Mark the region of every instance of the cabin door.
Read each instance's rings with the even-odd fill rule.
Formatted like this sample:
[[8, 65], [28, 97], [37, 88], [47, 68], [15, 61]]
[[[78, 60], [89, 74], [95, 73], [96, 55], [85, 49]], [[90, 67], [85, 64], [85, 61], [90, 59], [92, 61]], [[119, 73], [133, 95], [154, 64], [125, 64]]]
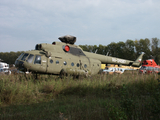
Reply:
[[47, 71], [46, 69], [47, 73], [53, 73], [55, 61], [54, 60], [52, 57], [48, 57], [50, 58], [47, 58]]
[[81, 56], [79, 61], [80, 65], [80, 69], [86, 71], [84, 72], [88, 72], [90, 69], [90, 59], [85, 56]]
[[59, 74], [60, 72], [63, 68], [63, 63], [62, 58], [58, 57], [49, 57], [51, 58], [46, 58], [48, 59], [47, 62], [47, 73], [54, 74]]
[[47, 60], [45, 56], [41, 56], [41, 62], [40, 69], [42, 72], [46, 72]]

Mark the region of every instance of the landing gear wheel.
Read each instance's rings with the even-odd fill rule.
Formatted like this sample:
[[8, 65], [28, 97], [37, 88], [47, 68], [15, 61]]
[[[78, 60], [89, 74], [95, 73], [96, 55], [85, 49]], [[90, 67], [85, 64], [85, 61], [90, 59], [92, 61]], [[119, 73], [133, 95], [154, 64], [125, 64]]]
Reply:
[[63, 76], [66, 76], [66, 73], [63, 68], [60, 73], [60, 77], [61, 79], [65, 77]]

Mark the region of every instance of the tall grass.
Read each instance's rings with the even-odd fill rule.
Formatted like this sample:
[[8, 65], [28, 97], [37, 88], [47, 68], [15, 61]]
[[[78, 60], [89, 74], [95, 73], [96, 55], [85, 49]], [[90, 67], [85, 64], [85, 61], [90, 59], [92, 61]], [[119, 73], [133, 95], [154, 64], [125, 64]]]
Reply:
[[56, 76], [40, 75], [36, 81], [32, 75], [23, 76], [25, 75], [19, 75], [1, 76], [0, 81], [0, 118], [3, 119], [57, 119], [61, 120], [65, 119], [72, 120], [90, 119], [95, 120], [99, 119], [106, 120], [132, 120], [139, 119], [141, 120], [160, 119], [160, 84], [157, 79], [158, 79], [158, 75], [156, 74], [145, 75], [134, 72], [128, 72], [121, 75], [98, 75], [86, 78], [74, 79], [70, 76], [65, 77], [62, 79]]

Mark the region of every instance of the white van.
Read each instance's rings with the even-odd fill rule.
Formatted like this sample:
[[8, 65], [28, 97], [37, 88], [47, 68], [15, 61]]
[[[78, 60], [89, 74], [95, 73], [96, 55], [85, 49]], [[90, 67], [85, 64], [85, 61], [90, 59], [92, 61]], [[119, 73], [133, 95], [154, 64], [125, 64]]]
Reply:
[[3, 73], [7, 74], [11, 74], [11, 71], [9, 69], [9, 64], [2, 62], [0, 62], [0, 74], [4, 74]]

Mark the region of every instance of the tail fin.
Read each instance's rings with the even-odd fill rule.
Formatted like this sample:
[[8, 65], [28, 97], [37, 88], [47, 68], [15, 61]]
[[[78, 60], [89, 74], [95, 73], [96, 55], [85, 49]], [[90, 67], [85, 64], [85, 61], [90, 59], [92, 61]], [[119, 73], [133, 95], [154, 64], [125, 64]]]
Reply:
[[143, 51], [140, 56], [132, 63], [132, 66], [140, 66], [144, 53]]

